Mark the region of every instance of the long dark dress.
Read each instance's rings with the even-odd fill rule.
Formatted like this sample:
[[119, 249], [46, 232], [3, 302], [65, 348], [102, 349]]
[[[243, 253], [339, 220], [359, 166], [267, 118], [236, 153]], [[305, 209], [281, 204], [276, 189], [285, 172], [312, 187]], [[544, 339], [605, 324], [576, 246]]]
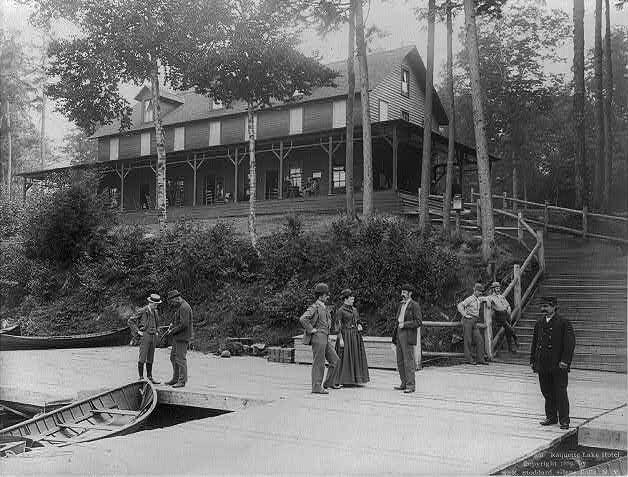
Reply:
[[356, 308], [347, 304], [343, 304], [336, 313], [336, 323], [340, 328], [340, 332], [344, 341], [344, 347], [340, 348], [340, 340], [336, 340], [336, 351], [340, 359], [337, 366], [336, 377], [336, 384], [349, 385], [355, 385], [367, 383], [370, 380], [366, 355], [363, 340], [357, 328], [358, 322], [358, 313]]

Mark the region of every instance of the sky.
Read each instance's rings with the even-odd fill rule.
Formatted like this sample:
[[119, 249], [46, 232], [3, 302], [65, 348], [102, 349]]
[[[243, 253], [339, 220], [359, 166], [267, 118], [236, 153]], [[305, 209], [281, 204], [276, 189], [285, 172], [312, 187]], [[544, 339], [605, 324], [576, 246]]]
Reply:
[[[413, 12], [414, 5], [427, 6], [427, 1], [413, 2], [405, 0], [372, 0], [369, 8], [365, 9], [366, 25], [375, 25], [386, 33], [385, 37], [375, 39], [371, 45], [372, 50], [385, 50], [407, 45], [415, 45], [422, 57], [426, 59], [427, 21], [418, 22]], [[321, 55], [323, 62], [328, 62], [345, 59], [347, 50], [347, 30], [344, 28], [320, 38], [313, 30], [305, 32], [302, 39], [301, 50], [308, 55], [315, 50]], [[37, 31], [28, 24], [29, 8], [12, 0], [0, 0], [0, 22], [3, 29], [21, 31], [24, 38], [36, 42], [40, 41]], [[63, 136], [72, 130], [73, 126], [60, 114], [55, 112], [53, 102], [49, 101], [46, 116], [47, 136], [57, 148], [62, 142]], [[440, 83], [443, 76], [446, 54], [446, 32], [444, 23], [437, 23], [435, 29], [435, 83]], [[585, 1], [585, 49], [592, 48], [594, 39], [594, 1]], [[559, 51], [566, 61], [557, 65], [546, 65], [553, 72], [570, 72], [573, 54], [572, 42], [567, 42]], [[546, 0], [547, 8], [564, 10], [572, 19], [573, 0]], [[628, 25], [628, 8], [621, 10], [611, 9], [611, 25]], [[463, 24], [463, 15], [458, 15], [454, 22], [454, 55], [463, 47], [456, 33]], [[139, 89], [133, 86], [123, 88], [123, 93], [130, 101]], [[66, 25], [57, 25], [58, 35], [67, 35], [70, 30]]]

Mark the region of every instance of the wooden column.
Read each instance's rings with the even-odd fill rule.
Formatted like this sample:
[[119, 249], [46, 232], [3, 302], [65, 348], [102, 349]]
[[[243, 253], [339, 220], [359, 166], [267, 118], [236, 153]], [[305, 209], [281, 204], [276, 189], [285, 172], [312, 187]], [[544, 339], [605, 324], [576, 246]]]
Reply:
[[333, 143], [331, 134], [328, 139], [328, 165], [329, 169], [328, 174], [329, 179], [328, 188], [328, 195], [333, 195], [333, 148]]
[[517, 229], [517, 238], [519, 243], [523, 242], [524, 235], [523, 226], [523, 215], [521, 211], [518, 212]]
[[514, 264], [513, 269], [513, 276], [515, 283], [513, 291], [514, 301], [514, 309], [519, 310], [519, 314], [521, 313], [522, 299], [521, 301], [522, 295], [522, 291], [521, 278], [520, 267], [518, 264]]
[[415, 356], [416, 370], [421, 370], [422, 368], [422, 354], [421, 333], [421, 329], [420, 325], [417, 329], [417, 343], [414, 348], [415, 352]]
[[539, 266], [543, 273], [545, 272], [545, 257], [544, 242], [544, 238], [543, 231], [539, 230], [537, 232], [537, 240], [539, 244], [538, 257]]
[[492, 321], [492, 307], [488, 306], [487, 302], [483, 302], [482, 305], [484, 308], [484, 320], [486, 327], [484, 332], [485, 336], [484, 338], [485, 344], [485, 351], [487, 355], [489, 360], [493, 359], [492, 345], [493, 340]]
[[507, 193], [505, 190], [503, 193], [503, 204], [502, 206], [503, 210], [507, 210]]
[[279, 166], [278, 190], [278, 195], [279, 199], [283, 199], [283, 158], [284, 160], [283, 153], [283, 139], [280, 143]]
[[393, 176], [392, 180], [393, 190], [396, 191], [398, 190], [398, 139], [397, 126], [395, 123], [393, 126], [393, 137], [392, 152], [393, 152], [392, 156]]
[[197, 157], [195, 153], [193, 156], [193, 207], [195, 207], [197, 203]]
[[547, 233], [549, 221], [549, 215], [548, 200], [544, 201], [544, 233], [548, 234]]
[[120, 165], [120, 171], [116, 165], [115, 171], [120, 179], [121, 188], [120, 189], [120, 211], [122, 212], [124, 208], [124, 180], [130, 172], [131, 168], [127, 168], [126, 173], [123, 161]]
[[186, 158], [186, 163], [192, 168], [193, 172], [193, 206], [196, 206], [197, 202], [197, 170], [202, 166], [206, 159], [202, 159], [199, 163], [196, 153], [193, 156], [193, 162]]
[[234, 158], [235, 158], [234, 165], [234, 203], [238, 203], [238, 171], [239, 161], [238, 152], [238, 148], [236, 147]]
[[582, 234], [583, 238], [586, 238], [588, 231], [588, 206], [584, 204], [582, 212]]

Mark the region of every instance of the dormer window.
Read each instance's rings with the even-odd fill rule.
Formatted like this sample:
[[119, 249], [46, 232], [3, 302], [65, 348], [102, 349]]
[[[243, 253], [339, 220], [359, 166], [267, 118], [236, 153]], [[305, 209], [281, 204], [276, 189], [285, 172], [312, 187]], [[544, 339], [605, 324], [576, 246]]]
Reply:
[[407, 97], [409, 97], [409, 72], [408, 68], [402, 67], [401, 72], [401, 94]]
[[152, 122], [153, 120], [153, 109], [152, 100], [145, 100], [143, 103], [143, 122], [145, 123]]

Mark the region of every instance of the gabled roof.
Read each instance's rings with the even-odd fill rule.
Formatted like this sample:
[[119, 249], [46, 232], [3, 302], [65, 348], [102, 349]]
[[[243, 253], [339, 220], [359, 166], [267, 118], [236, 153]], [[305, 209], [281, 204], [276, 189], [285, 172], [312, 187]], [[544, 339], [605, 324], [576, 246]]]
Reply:
[[[225, 108], [212, 110], [212, 99], [195, 93], [191, 91], [182, 92], [178, 95], [161, 88], [160, 96], [182, 104], [162, 116], [162, 124], [165, 126], [206, 119], [241, 114], [246, 111], [246, 104], [242, 102], [233, 102], [230, 108]], [[423, 89], [425, 89], [425, 66], [415, 46], [406, 46], [391, 50], [372, 53], [368, 55], [369, 84], [372, 91], [390, 73], [396, 65], [401, 64], [406, 57]], [[327, 64], [328, 67], [338, 72], [339, 76], [334, 79], [336, 86], [317, 88], [311, 94], [289, 104], [298, 104], [346, 95], [348, 82], [346, 60]], [[141, 108], [139, 102], [132, 110], [130, 131], [153, 129], [152, 123], [142, 123]], [[447, 115], [434, 88], [433, 93], [434, 115], [440, 124], [448, 124]], [[94, 133], [93, 138], [120, 134], [119, 127], [119, 121], [115, 121], [110, 124], [101, 127]], [[359, 93], [360, 76], [359, 67], [356, 60], [355, 64], [356, 86], [356, 92]], [[135, 98], [141, 98], [147, 88], [145, 85]], [[278, 102], [275, 106], [279, 106], [285, 103]]]

